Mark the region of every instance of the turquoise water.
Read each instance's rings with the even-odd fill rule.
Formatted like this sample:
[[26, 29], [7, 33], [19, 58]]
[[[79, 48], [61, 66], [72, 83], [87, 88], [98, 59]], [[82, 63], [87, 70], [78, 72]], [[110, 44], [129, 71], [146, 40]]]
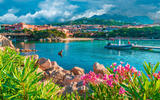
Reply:
[[[23, 44], [18, 43], [17, 42], [16, 47], [23, 48], [27, 48], [34, 49], [38, 50], [38, 52], [26, 53], [22, 53], [22, 55], [26, 55], [37, 54], [41, 57], [43, 57], [53, 60], [51, 61], [55, 61], [61, 66], [65, 69], [71, 69], [76, 66], [80, 67], [85, 69], [86, 72], [92, 71], [93, 69], [93, 64], [96, 62], [98, 62], [105, 65], [105, 66], [109, 66], [113, 63], [115, 62], [120, 63], [120, 61], [127, 63], [135, 67], [139, 70], [143, 70], [142, 63], [143, 65], [144, 61], [151, 62], [149, 63], [156, 64], [159, 60], [160, 62], [160, 53], [156, 52], [152, 52], [139, 50], [113, 50], [104, 48], [105, 44], [106, 46], [107, 41], [74, 41], [74, 42], [54, 43], [43, 43], [35, 42]], [[160, 41], [155, 40], [149, 41], [145, 41], [147, 40], [143, 41], [131, 41], [131, 43], [137, 42], [137, 44], [142, 45], [142, 44], [145, 45], [160, 46]], [[61, 50], [63, 50], [63, 57], [59, 56], [58, 53]], [[122, 41], [122, 43], [127, 43], [127, 41]]]

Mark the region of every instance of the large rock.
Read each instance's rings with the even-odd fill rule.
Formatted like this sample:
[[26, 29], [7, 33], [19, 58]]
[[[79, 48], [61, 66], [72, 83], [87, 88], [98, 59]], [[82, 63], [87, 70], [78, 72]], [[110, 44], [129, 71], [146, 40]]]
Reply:
[[81, 75], [76, 75], [76, 76], [69, 74], [68, 74], [64, 76], [63, 84], [68, 85], [74, 82], [78, 82], [83, 81], [81, 79]]
[[62, 86], [64, 86], [65, 85], [64, 81], [64, 77], [67, 75], [72, 75], [72, 72], [68, 70], [65, 70], [57, 64], [58, 63], [54, 61], [52, 62], [51, 63], [51, 67], [45, 70], [45, 71], [48, 75], [48, 77], [52, 78], [54, 82]]
[[84, 86], [82, 81], [78, 82], [72, 82], [71, 84], [67, 85], [62, 89], [61, 94], [62, 92], [65, 96], [66, 93], [70, 93], [77, 92], [77, 91], [81, 94], [85, 93], [85, 91], [89, 89], [89, 86], [87, 85]]
[[53, 61], [51, 62], [53, 70], [56, 71], [63, 70], [63, 68], [58, 65], [56, 61]]
[[71, 72], [75, 73], [73, 74], [76, 75], [84, 75], [85, 73], [84, 74], [84, 69], [77, 67], [73, 67], [75, 68], [72, 68]]
[[109, 74], [109, 71], [104, 67], [105, 66], [96, 62], [93, 66], [93, 69], [96, 74], [103, 74], [104, 75], [105, 74]]
[[38, 60], [39, 68], [42, 69], [44, 71], [48, 70], [52, 68], [52, 64], [50, 60], [45, 58], [41, 58]]
[[15, 48], [13, 44], [12, 45], [12, 41], [11, 41], [7, 38], [1, 35], [0, 36], [0, 43], [1, 45], [0, 46], [4, 47], [7, 46], [13, 48]]
[[33, 49], [22, 49], [18, 51], [22, 52], [37, 52], [37, 50]]

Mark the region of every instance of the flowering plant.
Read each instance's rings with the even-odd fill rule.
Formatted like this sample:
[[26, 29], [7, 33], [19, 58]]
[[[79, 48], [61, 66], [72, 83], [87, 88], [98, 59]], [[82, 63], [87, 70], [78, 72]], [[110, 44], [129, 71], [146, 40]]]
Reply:
[[99, 98], [106, 99], [108, 98], [113, 99], [136, 99], [141, 99], [139, 100], [146, 99], [155, 99], [160, 97], [159, 92], [160, 94], [160, 72], [156, 73], [159, 65], [159, 63], [158, 63], [154, 66], [150, 64], [144, 63], [145, 75], [144, 73], [139, 71], [134, 67], [132, 65], [132, 68], [129, 64], [123, 65], [124, 64], [122, 61], [120, 65], [118, 65], [115, 63], [113, 63], [110, 67], [107, 67], [107, 70], [111, 73], [107, 74], [103, 74], [105, 75], [100, 74], [96, 75], [94, 72], [90, 72], [81, 77], [82, 80], [84, 85], [89, 84], [91, 92], [90, 91], [91, 96], [89, 96], [93, 99]]

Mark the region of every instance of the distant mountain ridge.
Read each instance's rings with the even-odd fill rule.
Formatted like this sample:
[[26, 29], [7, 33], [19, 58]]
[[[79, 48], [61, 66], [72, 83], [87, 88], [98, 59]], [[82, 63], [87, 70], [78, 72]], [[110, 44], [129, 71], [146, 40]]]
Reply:
[[101, 15], [96, 15], [90, 18], [81, 18], [73, 21], [69, 21], [61, 23], [53, 23], [53, 25], [72, 25], [87, 24], [93, 24], [108, 25], [120, 25], [135, 24], [153, 24], [154, 21], [148, 17], [146, 16], [139, 16], [131, 17], [119, 15], [112, 15], [108, 14], [105, 14]]
[[108, 14], [104, 14], [99, 16], [96, 15], [90, 18], [96, 18], [108, 20], [114, 20], [124, 22], [131, 23], [146, 24], [152, 24], [155, 22], [147, 16], [137, 16], [131, 17], [125, 16], [114, 14], [115, 15]]

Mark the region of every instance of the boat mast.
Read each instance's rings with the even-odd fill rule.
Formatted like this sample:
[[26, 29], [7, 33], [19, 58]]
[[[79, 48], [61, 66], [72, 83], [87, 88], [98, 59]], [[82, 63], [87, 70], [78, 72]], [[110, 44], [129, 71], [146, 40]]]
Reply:
[[121, 45], [121, 40], [119, 38], [119, 45]]

